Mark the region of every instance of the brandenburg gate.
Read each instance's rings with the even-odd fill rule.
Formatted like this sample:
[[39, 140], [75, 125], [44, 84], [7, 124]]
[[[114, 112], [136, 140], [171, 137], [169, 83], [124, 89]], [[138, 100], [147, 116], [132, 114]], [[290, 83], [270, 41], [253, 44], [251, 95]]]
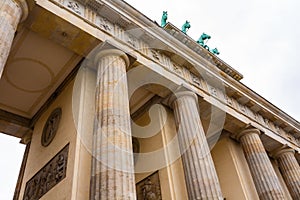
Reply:
[[57, 199], [114, 199], [118, 200], [195, 199], [212, 200], [235, 199], [300, 199], [300, 123], [240, 82], [243, 75], [216, 56], [216, 51], [209, 51], [191, 38], [186, 33], [169, 22], [162, 26], [152, 21], [122, 0], [1, 0], [0, 8], [0, 132], [20, 138], [26, 148], [14, 196], [14, 200]]

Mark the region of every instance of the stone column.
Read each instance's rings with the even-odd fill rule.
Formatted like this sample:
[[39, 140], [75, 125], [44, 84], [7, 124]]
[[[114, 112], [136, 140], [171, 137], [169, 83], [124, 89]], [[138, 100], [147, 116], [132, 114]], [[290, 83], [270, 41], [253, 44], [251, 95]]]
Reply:
[[267, 200], [284, 199], [283, 190], [281, 186], [278, 178], [271, 163], [260, 138], [260, 130], [252, 128], [254, 129], [247, 129], [241, 132], [237, 137], [240, 141], [249, 167], [255, 184], [256, 189], [261, 200]]
[[26, 18], [28, 14], [28, 10], [26, 1], [24, 0], [1, 0], [0, 3], [0, 57], [0, 80], [2, 75], [11, 47], [14, 37], [18, 24]]
[[98, 67], [97, 72], [96, 99], [96, 109], [93, 142], [93, 156], [91, 180], [91, 188], [90, 199], [94, 200], [103, 199], [117, 200], [122, 199], [136, 199], [134, 171], [133, 156], [132, 142], [130, 122], [129, 104], [127, 82], [126, 69], [129, 65], [129, 60], [126, 54], [119, 50], [112, 49], [99, 52], [96, 56], [96, 63]]
[[178, 134], [178, 138], [181, 151], [185, 177], [189, 199], [193, 200], [200, 199], [212, 200], [219, 199], [223, 199], [217, 175], [203, 128], [198, 111], [198, 101], [197, 96], [194, 92], [184, 91], [182, 92], [178, 92], [170, 98], [170, 103], [173, 108], [175, 117]]
[[293, 199], [300, 199], [300, 168], [298, 163], [295, 157], [295, 152], [293, 149], [286, 147], [282, 147], [284, 148], [277, 149], [273, 154], [273, 155], [277, 160], [279, 167], [284, 179], [290, 193]]

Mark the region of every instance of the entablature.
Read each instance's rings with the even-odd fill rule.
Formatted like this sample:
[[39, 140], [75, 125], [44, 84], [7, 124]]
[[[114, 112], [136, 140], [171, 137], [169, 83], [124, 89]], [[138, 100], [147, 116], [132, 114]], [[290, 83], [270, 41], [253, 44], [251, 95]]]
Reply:
[[[214, 55], [208, 52], [199, 45], [193, 49], [187, 45], [194, 45], [187, 36], [180, 41], [174, 36], [176, 31], [170, 24], [164, 29], [160, 27], [142, 14], [122, 1], [93, 1], [83, 0], [79, 1], [71, 0], [48, 0], [69, 12], [74, 14], [85, 22], [105, 33], [105, 35], [101, 34], [91, 33], [101, 41], [112, 39], [125, 45], [134, 52], [148, 59], [162, 67], [167, 71], [181, 78], [195, 89], [200, 96], [207, 95], [229, 108], [234, 110], [273, 133], [290, 142], [297, 146], [300, 146], [300, 124], [295, 120], [238, 81], [242, 78], [242, 75]], [[37, 0], [38, 4], [42, 5], [43, 1]], [[217, 85], [215, 80], [223, 82]], [[137, 61], [142, 63], [138, 57]], [[165, 29], [169, 30], [168, 33]]]

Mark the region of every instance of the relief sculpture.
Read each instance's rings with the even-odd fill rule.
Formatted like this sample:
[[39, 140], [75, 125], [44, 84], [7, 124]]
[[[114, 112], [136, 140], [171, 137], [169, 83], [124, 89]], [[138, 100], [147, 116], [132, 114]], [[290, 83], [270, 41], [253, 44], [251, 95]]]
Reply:
[[156, 172], [151, 175], [147, 177], [138, 183], [137, 183], [136, 187], [137, 191], [137, 200], [160, 200], [162, 199], [161, 195], [161, 191], [159, 177], [158, 172]]
[[67, 165], [68, 154], [69, 144], [68, 144], [53, 158], [40, 170], [26, 183], [25, 192], [23, 198], [23, 200], [36, 200], [40, 198], [45, 194], [57, 184], [66, 177], [66, 173]]
[[41, 140], [42, 145], [45, 147], [49, 145], [52, 141], [54, 138], [58, 128], [62, 112], [61, 108], [56, 108], [50, 115], [45, 124], [42, 135]]
[[80, 15], [81, 15], [81, 13], [79, 5], [77, 2], [69, 1], [68, 2], [67, 7], [74, 11], [76, 13]]

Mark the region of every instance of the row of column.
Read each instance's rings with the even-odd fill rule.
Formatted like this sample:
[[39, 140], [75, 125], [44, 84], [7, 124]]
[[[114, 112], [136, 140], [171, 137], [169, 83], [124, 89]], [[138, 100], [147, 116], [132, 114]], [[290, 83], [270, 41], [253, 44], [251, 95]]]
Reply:
[[[130, 120], [126, 74], [126, 68], [128, 65], [128, 57], [122, 52], [114, 50], [108, 52], [99, 54], [97, 60], [98, 69], [97, 102], [96, 130], [94, 136], [94, 157], [91, 182], [91, 199], [135, 199], [134, 170], [132, 156]], [[189, 198], [192, 199], [223, 199], [219, 183], [198, 112], [198, 103], [196, 93], [186, 92], [179, 92], [172, 97], [170, 103], [174, 110], [175, 118], [179, 136], [179, 143], [183, 155], [182, 157]], [[238, 138], [241, 143], [247, 161], [260, 199], [284, 199], [283, 191], [278, 179], [262, 143], [259, 136], [260, 132], [256, 129], [247, 129], [238, 135]], [[0, 5], [0, 78], [7, 60], [18, 24], [26, 19], [28, 12], [28, 8], [25, 0], [1, 0]], [[285, 181], [293, 199], [300, 199], [300, 169], [292, 149], [286, 149], [284, 148], [277, 151], [274, 156], [277, 160]]]
[[[134, 170], [133, 164], [129, 107], [126, 74], [126, 67], [128, 67], [128, 58], [124, 53], [117, 50], [102, 52], [98, 55], [96, 62], [98, 66], [97, 104], [96, 127], [94, 135], [94, 158], [92, 166], [91, 191], [91, 199], [135, 199]], [[189, 199], [223, 199], [218, 179], [198, 112], [198, 102], [196, 94], [185, 91], [176, 93], [171, 99], [170, 104], [174, 110], [175, 118], [179, 136], [179, 143], [183, 155], [182, 158], [187, 186]], [[262, 143], [259, 136], [260, 132], [256, 129], [247, 129], [238, 135], [238, 138], [241, 143], [247, 161], [260, 199], [284, 199], [283, 191], [278, 179]], [[24, 20], [28, 14], [28, 8], [25, 0], [1, 0], [0, 5], [0, 78], [7, 60], [18, 24]], [[300, 199], [300, 169], [292, 149], [280, 149], [273, 155], [277, 160], [285, 181], [293, 199]]]
[[[91, 194], [90, 199], [135, 199], [136, 197], [134, 178], [134, 170], [130, 124], [130, 119], [126, 73], [126, 69], [129, 64], [129, 60], [126, 54], [118, 50], [106, 50], [99, 53], [96, 57], [96, 64], [98, 68], [96, 94], [96, 115], [94, 136], [92, 172], [91, 183]], [[197, 95], [190, 91], [180, 91], [173, 95], [168, 101], [173, 109], [178, 133], [178, 138], [181, 152], [185, 178], [188, 192], [189, 199], [223, 199], [219, 182], [199, 115]], [[257, 129], [247, 129], [240, 133], [237, 137], [241, 144], [260, 199], [264, 200], [275, 199], [284, 199], [284, 195], [282, 187], [266, 152], [260, 137], [260, 131]], [[279, 150], [273, 155], [277, 160], [285, 181], [293, 199], [300, 199], [300, 169], [294, 154], [294, 150], [284, 148]]]
[[[93, 139], [93, 155], [91, 183], [90, 199], [135, 199], [136, 195], [134, 177], [134, 170], [130, 123], [130, 118], [127, 86], [126, 67], [128, 67], [129, 61], [128, 57], [121, 51], [115, 49], [113, 50], [105, 50], [98, 53], [95, 60], [97, 67], [96, 106], [95, 128]], [[180, 149], [181, 147], [186, 180], [188, 189], [189, 199], [223, 199], [218, 179], [203, 128], [199, 116], [197, 95], [191, 92], [179, 92], [171, 98], [170, 103], [174, 109], [175, 117], [177, 123], [179, 138]]]
[[1, 34], [0, 41], [0, 80], [10, 51], [15, 34], [19, 23], [25, 20], [28, 14], [28, 9], [27, 5], [26, 0], [1, 0], [0, 3], [0, 36]]
[[[260, 135], [260, 131], [257, 129], [247, 129], [238, 134], [237, 138], [240, 142], [244, 152], [245, 156], [257, 190], [260, 199], [266, 200], [269, 199], [284, 199], [284, 193], [281, 185], [268, 156], [259, 135]], [[300, 168], [294, 154], [294, 150], [287, 148], [279, 148], [273, 153], [273, 157], [277, 159], [278, 163], [280, 169], [286, 184], [293, 199], [300, 199]]]

